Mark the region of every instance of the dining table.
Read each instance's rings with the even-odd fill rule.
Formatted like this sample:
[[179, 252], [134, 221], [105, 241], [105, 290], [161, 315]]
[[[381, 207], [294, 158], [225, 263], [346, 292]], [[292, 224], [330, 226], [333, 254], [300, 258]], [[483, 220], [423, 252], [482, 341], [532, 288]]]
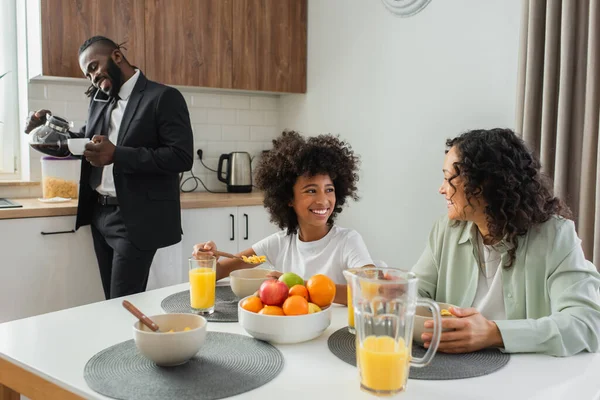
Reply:
[[[106, 348], [133, 338], [133, 328], [136, 318], [123, 307], [122, 303], [125, 298], [148, 316], [163, 314], [160, 302], [168, 296], [189, 289], [188, 282], [171, 286], [0, 324], [0, 400], [18, 400], [21, 394], [32, 400], [111, 399], [94, 391], [88, 386], [84, 377], [84, 368], [89, 359]], [[563, 399], [592, 400], [600, 399], [600, 354], [584, 352], [570, 357], [557, 357], [540, 354], [512, 354], [507, 364], [494, 372], [479, 377], [451, 380], [429, 380], [409, 379], [405, 390], [394, 397], [400, 399], [438, 400], [453, 399], [470, 400], [481, 399], [540, 400]], [[274, 379], [255, 389], [229, 398], [234, 399], [282, 399], [289, 400], [346, 399], [371, 399], [375, 397], [361, 390], [359, 372], [357, 368], [338, 359], [328, 348], [328, 338], [336, 331], [347, 326], [347, 307], [334, 304], [331, 311], [331, 324], [322, 334], [313, 340], [294, 344], [274, 344], [284, 358], [284, 367]], [[249, 336], [238, 322], [208, 322], [208, 331], [232, 333]], [[29, 295], [35, 296], [35, 287]], [[228, 285], [225, 280], [218, 285]]]

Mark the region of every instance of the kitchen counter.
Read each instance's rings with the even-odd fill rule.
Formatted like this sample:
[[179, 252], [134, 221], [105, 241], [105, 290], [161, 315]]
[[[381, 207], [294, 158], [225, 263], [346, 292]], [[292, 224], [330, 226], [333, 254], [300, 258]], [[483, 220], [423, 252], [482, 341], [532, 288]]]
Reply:
[[[208, 193], [204, 192], [186, 193], [181, 193], [181, 209], [210, 208], [263, 205], [263, 193], [258, 191], [250, 193]], [[0, 219], [7, 219], [63, 216], [76, 215], [78, 201], [74, 200], [62, 203], [43, 203], [34, 198], [11, 198], [10, 200], [24, 207], [14, 208], [0, 209]]]

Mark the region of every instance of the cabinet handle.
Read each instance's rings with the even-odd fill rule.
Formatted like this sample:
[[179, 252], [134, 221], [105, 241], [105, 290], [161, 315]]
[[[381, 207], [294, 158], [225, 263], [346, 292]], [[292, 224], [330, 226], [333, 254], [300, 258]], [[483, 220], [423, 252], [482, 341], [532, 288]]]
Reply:
[[245, 235], [244, 240], [248, 240], [249, 236], [248, 221], [248, 214], [245, 214], [244, 212], [245, 224]]
[[231, 222], [231, 232], [230, 241], [236, 240], [235, 239], [235, 230], [234, 219], [234, 215], [232, 214], [230, 214]]
[[75, 230], [67, 230], [69, 231], [64, 231], [46, 232], [42, 231], [41, 234], [44, 235], [51, 235], [62, 234], [71, 233], [75, 233]]

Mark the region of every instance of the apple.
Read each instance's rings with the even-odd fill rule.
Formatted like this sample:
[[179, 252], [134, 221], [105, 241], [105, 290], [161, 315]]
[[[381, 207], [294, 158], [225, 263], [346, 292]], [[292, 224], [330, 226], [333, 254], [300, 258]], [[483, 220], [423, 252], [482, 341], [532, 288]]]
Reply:
[[262, 283], [259, 289], [259, 295], [260, 299], [264, 305], [281, 306], [288, 296], [288, 292], [289, 290], [286, 284], [276, 279], [268, 279]]
[[279, 278], [279, 282], [280, 281], [286, 284], [288, 288], [291, 288], [296, 285], [304, 285], [304, 281], [303, 278], [296, 274], [291, 272], [285, 272], [287, 273], [283, 273]]

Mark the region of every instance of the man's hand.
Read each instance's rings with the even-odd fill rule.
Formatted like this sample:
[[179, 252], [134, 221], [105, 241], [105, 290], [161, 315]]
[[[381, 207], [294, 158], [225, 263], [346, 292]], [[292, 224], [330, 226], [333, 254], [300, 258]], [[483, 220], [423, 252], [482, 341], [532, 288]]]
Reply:
[[30, 112], [26, 120], [26, 126], [24, 132], [28, 134], [34, 129], [41, 125], [45, 124], [46, 120], [46, 114], [50, 113], [51, 114], [50, 110], [43, 109], [34, 112]]
[[107, 165], [112, 164], [114, 159], [115, 145], [105, 136], [97, 135], [93, 137], [91, 142], [86, 144], [83, 155], [89, 163], [96, 167], [101, 167]]
[[[458, 308], [452, 307], [448, 310], [458, 318], [447, 318], [442, 320], [442, 327], [455, 330], [442, 333], [438, 351], [448, 353], [464, 353], [477, 351], [489, 347], [503, 347], [503, 342], [502, 337], [496, 324], [482, 316], [475, 308]], [[428, 348], [432, 338], [432, 333], [425, 333], [421, 335], [424, 342], [424, 347]], [[425, 328], [429, 329], [433, 327], [433, 320], [425, 321]]]

